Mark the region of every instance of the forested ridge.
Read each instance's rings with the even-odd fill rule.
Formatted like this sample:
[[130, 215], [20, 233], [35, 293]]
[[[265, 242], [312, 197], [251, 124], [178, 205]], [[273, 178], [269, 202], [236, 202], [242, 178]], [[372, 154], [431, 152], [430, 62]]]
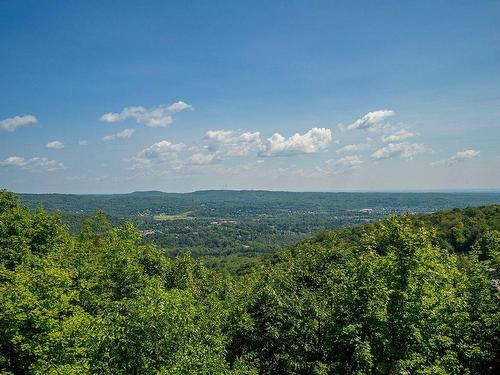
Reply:
[[126, 194], [80, 195], [64, 194], [20, 194], [21, 202], [33, 210], [40, 206], [51, 212], [59, 212], [63, 222], [69, 225], [70, 233], [76, 235], [82, 231], [84, 220], [98, 210], [104, 211], [112, 226], [119, 226], [128, 221], [132, 222], [141, 232], [144, 243], [152, 243], [166, 250], [169, 256], [176, 256], [188, 253], [194, 258], [203, 260], [204, 264], [212, 268], [224, 269], [234, 274], [242, 274], [265, 258], [269, 258], [281, 248], [290, 246], [314, 234], [337, 228], [353, 226], [382, 219], [392, 214], [400, 215], [406, 213], [428, 213], [448, 209], [500, 204], [500, 192], [427, 192], [423, 193], [401, 192], [290, 192], [268, 191], [219, 191], [214, 190], [189, 193], [137, 192]]
[[402, 374], [492, 374], [498, 371], [500, 342], [500, 205], [438, 212], [430, 215], [404, 215], [354, 227], [323, 232], [300, 242], [255, 265], [243, 277], [207, 268], [199, 261], [187, 255], [169, 258], [165, 249], [143, 242], [137, 229], [130, 221], [113, 228], [101, 212], [86, 220], [77, 234], [71, 234], [59, 216], [40, 209], [33, 211], [21, 205], [16, 195], [3, 191], [0, 195], [0, 370], [7, 374]]

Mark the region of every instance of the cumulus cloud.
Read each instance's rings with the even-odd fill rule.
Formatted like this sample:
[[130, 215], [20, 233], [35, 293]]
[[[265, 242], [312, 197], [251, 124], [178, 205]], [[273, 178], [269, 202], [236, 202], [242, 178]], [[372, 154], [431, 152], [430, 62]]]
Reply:
[[195, 153], [188, 158], [187, 163], [187, 164], [192, 165], [206, 165], [215, 163], [219, 161], [219, 160], [216, 155], [217, 154], [211, 154]]
[[276, 132], [272, 137], [268, 138], [259, 154], [261, 156], [271, 157], [280, 156], [290, 156], [300, 154], [307, 154], [316, 153], [320, 151], [325, 150], [332, 140], [331, 130], [324, 128], [313, 128], [302, 135], [297, 133], [290, 137], [286, 138]]
[[145, 108], [141, 106], [126, 107], [122, 111], [117, 113], [111, 112], [104, 114], [100, 117], [100, 120], [109, 123], [113, 123], [129, 119], [134, 119], [137, 123], [144, 124], [149, 127], [166, 127], [173, 122], [172, 114], [188, 109], [194, 109], [191, 105], [181, 101], [179, 101], [169, 105], [165, 104], [150, 108]]
[[209, 142], [208, 148], [216, 152], [220, 155], [235, 156], [242, 156], [247, 155], [250, 151], [258, 149], [261, 144], [260, 132], [245, 132], [239, 133], [234, 131], [222, 130], [209, 130], [205, 135], [204, 139]]
[[337, 154], [346, 153], [360, 152], [371, 148], [372, 146], [372, 140], [368, 138], [366, 143], [352, 144], [344, 146], [336, 151]]
[[234, 137], [234, 133], [233, 131], [225, 130], [210, 130], [205, 134], [205, 139], [216, 142], [221, 143], [227, 143], [233, 139]]
[[162, 140], [138, 152], [137, 155], [124, 161], [133, 162], [132, 169], [151, 168], [154, 163], [169, 162], [172, 166], [176, 166], [179, 162], [178, 154], [187, 147], [184, 143], [173, 143], [166, 140]]
[[454, 155], [447, 159], [442, 160], [438, 161], [432, 163], [432, 165], [442, 165], [449, 166], [465, 161], [465, 160], [475, 158], [480, 156], [480, 151], [469, 149], [470, 150], [460, 151], [458, 152]]
[[170, 112], [174, 113], [179, 112], [186, 109], [190, 109], [193, 110], [194, 108], [190, 105], [182, 101], [178, 101], [168, 106], [167, 108]]
[[53, 149], [62, 149], [64, 148], [64, 144], [61, 142], [57, 140], [55, 140], [46, 144], [46, 148]]
[[32, 115], [23, 115], [19, 116], [16, 116], [12, 118], [8, 118], [3, 120], [0, 120], [0, 130], [8, 131], [11, 132], [15, 131], [18, 127], [24, 126], [37, 123], [38, 121], [36, 117]]
[[124, 129], [124, 130], [115, 134], [108, 135], [103, 137], [102, 140], [105, 141], [109, 141], [117, 139], [127, 139], [131, 138], [134, 133], [137, 130], [130, 128], [126, 129]]
[[357, 120], [353, 123], [346, 126], [346, 128], [342, 127], [340, 128], [346, 130], [365, 129], [369, 129], [377, 125], [389, 117], [393, 116], [396, 113], [392, 110], [379, 110], [371, 112], [366, 114], [361, 118]]
[[317, 170], [321, 172], [321, 174], [326, 175], [334, 175], [347, 173], [359, 168], [363, 165], [363, 161], [361, 159], [359, 155], [348, 155], [336, 160], [326, 160], [323, 167], [317, 167]]
[[407, 142], [403, 142], [401, 143], [390, 143], [383, 147], [375, 151], [371, 156], [372, 159], [377, 160], [393, 158], [400, 157], [400, 158], [409, 159], [413, 158], [416, 155], [421, 153], [425, 151], [424, 145], [415, 143], [411, 144]]
[[17, 167], [23, 166], [27, 163], [26, 162], [25, 158], [17, 156], [11, 156], [7, 158], [4, 161], [0, 162], [0, 165], [5, 166], [19, 166]]
[[158, 159], [162, 160], [167, 159], [183, 150], [187, 146], [183, 143], [172, 143], [168, 141], [165, 140], [158, 142], [141, 151], [138, 155], [145, 158], [150, 159]]
[[16, 156], [11, 156], [0, 162], [0, 166], [9, 167], [16, 167], [34, 170], [45, 170], [51, 172], [59, 170], [64, 168], [64, 164], [55, 160], [51, 160], [47, 158], [43, 157], [35, 157], [28, 159], [22, 157]]
[[239, 143], [260, 143], [260, 133], [258, 132], [244, 132], [237, 137], [236, 141]]
[[360, 167], [363, 163], [363, 162], [358, 155], [348, 155], [350, 156], [346, 156], [339, 159], [334, 162], [334, 165], [336, 165], [350, 169], [355, 169]]
[[388, 136], [382, 136], [382, 141], [385, 143], [389, 143], [398, 142], [402, 140], [410, 138], [415, 136], [416, 134], [407, 130], [403, 129], [400, 130]]
[[86, 140], [79, 140], [78, 143], [80, 146], [86, 146], [88, 145], [88, 141]]

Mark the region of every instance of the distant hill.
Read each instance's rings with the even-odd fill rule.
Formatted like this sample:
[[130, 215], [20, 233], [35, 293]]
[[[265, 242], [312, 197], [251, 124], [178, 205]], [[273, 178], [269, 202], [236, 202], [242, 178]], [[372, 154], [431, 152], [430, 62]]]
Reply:
[[191, 210], [194, 216], [219, 216], [223, 215], [236, 216], [243, 214], [272, 214], [278, 212], [316, 212], [331, 213], [352, 210], [371, 209], [397, 213], [406, 212], [425, 213], [445, 209], [470, 207], [500, 203], [500, 193], [443, 193], [439, 192], [427, 193], [392, 193], [302, 192], [246, 191], [211, 190], [188, 193], [167, 193], [156, 191], [135, 192], [127, 194], [89, 195], [57, 194], [20, 194], [23, 203], [33, 209], [40, 205], [50, 211], [88, 213], [103, 210], [113, 215], [127, 216], [147, 212], [153, 214], [176, 214]]

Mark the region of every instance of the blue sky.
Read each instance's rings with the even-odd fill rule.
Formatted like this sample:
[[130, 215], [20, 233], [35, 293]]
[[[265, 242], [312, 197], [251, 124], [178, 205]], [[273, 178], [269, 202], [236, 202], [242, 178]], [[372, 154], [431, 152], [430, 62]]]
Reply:
[[189, 191], [204, 189], [256, 189], [320, 191], [359, 190], [499, 189], [500, 181], [500, 1], [341, 2], [337, 1], [241, 1], [143, 2], [113, 1], [0, 1], [0, 187], [20, 192], [69, 192], [78, 193], [123, 192], [138, 190]]

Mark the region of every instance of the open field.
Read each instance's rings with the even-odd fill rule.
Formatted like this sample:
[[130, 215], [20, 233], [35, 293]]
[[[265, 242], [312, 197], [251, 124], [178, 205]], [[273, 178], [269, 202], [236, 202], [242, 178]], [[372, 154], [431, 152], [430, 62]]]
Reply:
[[181, 214], [169, 215], [165, 214], [155, 215], [153, 216], [153, 220], [156, 221], [173, 221], [184, 220], [188, 220], [195, 219], [189, 215], [192, 213], [189, 211], [190, 212], [179, 213]]

